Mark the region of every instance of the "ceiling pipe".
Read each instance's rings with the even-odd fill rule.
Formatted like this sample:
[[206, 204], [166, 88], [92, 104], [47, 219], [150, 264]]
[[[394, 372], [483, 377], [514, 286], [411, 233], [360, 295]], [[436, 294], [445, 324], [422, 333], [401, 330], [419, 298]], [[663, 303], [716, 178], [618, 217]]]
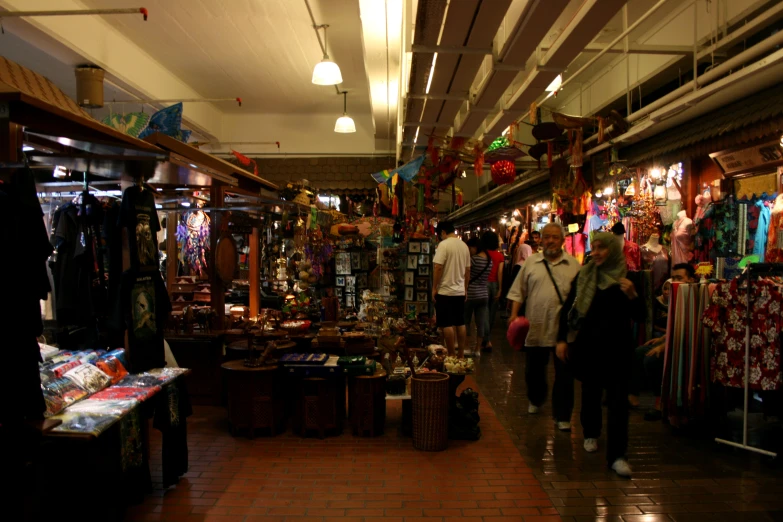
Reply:
[[[695, 105], [705, 98], [713, 94], [722, 87], [730, 85], [739, 81], [748, 81], [745, 77], [758, 73], [773, 65], [778, 65], [783, 59], [783, 50], [779, 50], [771, 56], [758, 61], [744, 69], [701, 89], [687, 93], [675, 102], [656, 108], [661, 111], [661, 122], [668, 116], [676, 114]], [[649, 129], [658, 122], [650, 118], [648, 125], [642, 124], [645, 128], [634, 127], [628, 132], [619, 137], [615, 140], [606, 142], [585, 152], [586, 157], [611, 147], [614, 141], [620, 141], [639, 134]], [[783, 44], [783, 33], [779, 33], [763, 42], [774, 39]], [[706, 89], [712, 93], [701, 92]], [[743, 74], [747, 71], [747, 75]]]
[[[628, 116], [626, 120], [630, 123], [635, 122], [689, 93], [694, 91], [694, 86], [703, 87], [727, 73], [731, 70], [743, 65], [749, 61], [762, 55], [772, 50], [783, 43], [783, 31], [780, 31], [718, 65], [696, 78], [667, 94]], [[591, 143], [597, 140], [597, 134], [585, 139], [585, 143]], [[606, 130], [611, 131], [612, 125]]]
[[564, 88], [569, 83], [585, 71], [626, 37], [641, 24], [658, 11], [662, 7], [670, 1], [668, 0], [658, 0], [660, 1], [647, 11], [625, 30], [621, 34], [574, 73], [562, 82], [560, 89]]
[[145, 22], [148, 18], [148, 10], [142, 6], [138, 8], [95, 9], [75, 10], [59, 10], [37, 11], [12, 11], [0, 13], [0, 19], [14, 17], [36, 17], [59, 16], [72, 16], [95, 15], [130, 14], [142, 14]]

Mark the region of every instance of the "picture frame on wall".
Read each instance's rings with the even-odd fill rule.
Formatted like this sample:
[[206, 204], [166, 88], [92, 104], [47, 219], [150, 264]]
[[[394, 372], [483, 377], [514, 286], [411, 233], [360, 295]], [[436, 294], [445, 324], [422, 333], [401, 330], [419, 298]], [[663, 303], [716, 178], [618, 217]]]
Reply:
[[429, 303], [425, 302], [421, 302], [417, 304], [417, 310], [418, 314], [428, 314], [429, 312]]
[[416, 269], [418, 265], [417, 260], [418, 262], [418, 259], [416, 255], [408, 255], [407, 258], [407, 268], [410, 270], [414, 270]]
[[353, 268], [353, 270], [359, 270], [361, 266], [361, 253], [359, 252], [352, 252], [351, 255], [351, 265]]
[[414, 314], [418, 315], [418, 303], [412, 302], [406, 302], [405, 305], [405, 314], [407, 315]]
[[408, 252], [411, 253], [419, 253], [421, 250], [421, 243], [419, 242], [409, 242], [408, 247]]
[[344, 294], [344, 290], [342, 287], [339, 287], [335, 288], [335, 296], [339, 298], [342, 298]]
[[351, 275], [351, 257], [349, 253], [345, 252], [338, 252], [335, 256], [335, 271], [337, 275]]
[[421, 302], [427, 302], [428, 300], [428, 293], [426, 292], [417, 292], [417, 297], [416, 301]]
[[422, 242], [421, 245], [421, 253], [424, 254], [429, 254], [430, 252], [430, 243], [426, 242]]
[[428, 265], [423, 265], [418, 267], [418, 274], [421, 276], [429, 276], [430, 274], [430, 266]]
[[414, 294], [414, 290], [413, 287], [406, 287], [405, 290], [404, 300], [407, 301], [413, 301]]
[[356, 287], [359, 289], [364, 289], [368, 287], [368, 275], [365, 271], [356, 275]]
[[415, 273], [411, 271], [407, 271], [406, 270], [404, 278], [405, 277], [404, 283], [405, 281], [405, 286], [412, 286], [414, 285]]
[[429, 288], [429, 280], [425, 278], [417, 278], [415, 286], [417, 291], [427, 291]]
[[345, 288], [346, 286], [347, 291], [351, 291], [356, 288], [356, 280], [357, 280], [356, 276], [352, 275], [345, 277]]
[[345, 285], [345, 276], [336, 276], [335, 281], [336, 286], [340, 287], [344, 287]]
[[369, 271], [369, 267], [370, 263], [369, 262], [370, 258], [368, 252], [367, 254], [366, 252], [361, 254], [361, 270], [368, 271]]
[[421, 265], [429, 265], [429, 255], [424, 254], [420, 254], [418, 260], [418, 264]]
[[345, 296], [346, 308], [354, 308], [355, 306], [355, 294], [346, 294]]

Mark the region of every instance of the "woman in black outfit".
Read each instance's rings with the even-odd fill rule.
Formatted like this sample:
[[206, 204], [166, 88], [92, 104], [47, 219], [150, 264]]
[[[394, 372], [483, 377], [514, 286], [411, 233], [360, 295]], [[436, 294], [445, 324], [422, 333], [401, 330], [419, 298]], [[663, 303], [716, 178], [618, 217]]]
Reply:
[[634, 351], [633, 321], [643, 322], [645, 317], [644, 303], [638, 296], [632, 282], [628, 280], [625, 260], [620, 242], [610, 233], [596, 233], [592, 242], [592, 260], [582, 268], [571, 286], [571, 291], [561, 313], [556, 355], [571, 366], [577, 379], [582, 380], [582, 405], [580, 418], [585, 438], [584, 447], [587, 452], [595, 452], [602, 425], [602, 401], [603, 389], [607, 391], [608, 414], [607, 463], [619, 476], [630, 477], [631, 469], [626, 459], [628, 436], [628, 376], [631, 371]]

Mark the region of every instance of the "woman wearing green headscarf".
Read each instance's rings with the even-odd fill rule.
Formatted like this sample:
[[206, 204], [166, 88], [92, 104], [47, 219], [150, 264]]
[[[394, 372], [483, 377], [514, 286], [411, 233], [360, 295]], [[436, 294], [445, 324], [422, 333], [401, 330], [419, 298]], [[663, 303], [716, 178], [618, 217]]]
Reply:
[[632, 282], [626, 278], [626, 262], [620, 242], [612, 233], [603, 232], [593, 235], [591, 261], [581, 268], [571, 287], [571, 291], [562, 309], [556, 355], [571, 366], [576, 377], [582, 381], [582, 405], [580, 417], [585, 439], [584, 447], [587, 452], [596, 452], [602, 424], [602, 391], [607, 390], [608, 415], [607, 460], [609, 466], [621, 476], [631, 476], [631, 469], [626, 458], [628, 435], [628, 376], [631, 371], [634, 351], [633, 334], [633, 321], [644, 322], [645, 308]]

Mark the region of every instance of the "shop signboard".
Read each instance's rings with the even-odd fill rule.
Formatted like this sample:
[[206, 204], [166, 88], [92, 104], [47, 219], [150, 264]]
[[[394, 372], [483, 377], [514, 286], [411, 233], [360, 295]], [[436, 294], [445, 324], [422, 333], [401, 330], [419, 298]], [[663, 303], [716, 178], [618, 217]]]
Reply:
[[746, 148], [733, 150], [728, 150], [710, 154], [710, 156], [719, 166], [725, 175], [735, 175], [775, 166], [783, 164], [783, 147], [778, 139], [776, 140]]

